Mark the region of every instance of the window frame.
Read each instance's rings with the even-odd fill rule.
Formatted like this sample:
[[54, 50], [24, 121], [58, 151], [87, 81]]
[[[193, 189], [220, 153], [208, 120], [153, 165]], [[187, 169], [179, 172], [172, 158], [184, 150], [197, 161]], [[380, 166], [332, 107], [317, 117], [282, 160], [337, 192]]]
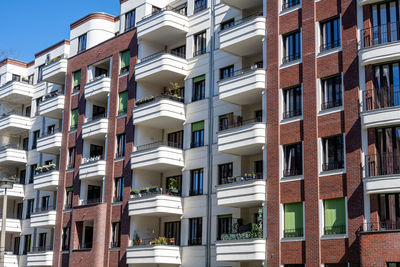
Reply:
[[[131, 10], [126, 13], [125, 14], [125, 31], [128, 31], [134, 28], [135, 28], [136, 24], [136, 9], [132, 9], [134, 10]], [[129, 22], [128, 20], [129, 18]]]
[[87, 47], [87, 33], [83, 34], [78, 37], [78, 50], [77, 52], [78, 54], [83, 52], [86, 51]]
[[191, 246], [202, 245], [202, 222], [203, 218], [202, 217], [198, 217], [196, 218], [189, 218], [189, 232], [188, 245]]
[[[302, 58], [302, 54], [301, 56], [302, 50], [301, 33], [301, 29], [299, 29], [282, 35], [282, 64], [286, 64], [294, 62], [296, 62]], [[297, 48], [297, 44], [298, 42], [298, 46]]]
[[200, 169], [194, 169], [190, 171], [190, 181], [189, 196], [194, 196], [203, 195], [204, 187], [204, 169], [202, 168], [198, 168]]
[[[324, 52], [337, 48], [341, 47], [341, 19], [340, 15], [338, 15], [325, 20], [324, 20], [319, 23], [320, 31], [320, 52]], [[324, 27], [329, 27], [329, 33], [330, 34], [326, 35], [327, 29]], [[329, 42], [326, 42], [328, 37], [329, 38], [333, 41]], [[337, 28], [338, 33], [335, 33], [335, 25]]]

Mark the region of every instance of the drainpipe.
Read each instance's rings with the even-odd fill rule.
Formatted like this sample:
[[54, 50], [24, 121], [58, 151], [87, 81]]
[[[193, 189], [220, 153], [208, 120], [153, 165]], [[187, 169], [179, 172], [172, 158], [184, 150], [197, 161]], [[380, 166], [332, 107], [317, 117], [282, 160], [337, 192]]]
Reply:
[[212, 188], [213, 166], [213, 152], [212, 148], [213, 142], [213, 135], [214, 113], [213, 107], [214, 85], [214, 61], [215, 39], [215, 0], [211, 0], [211, 8], [210, 31], [210, 41], [209, 74], [209, 123], [208, 128], [209, 126], [208, 147], [208, 181], [207, 204], [207, 236], [206, 259], [206, 266], [211, 266], [211, 237], [212, 215], [212, 195], [211, 197], [213, 186]]

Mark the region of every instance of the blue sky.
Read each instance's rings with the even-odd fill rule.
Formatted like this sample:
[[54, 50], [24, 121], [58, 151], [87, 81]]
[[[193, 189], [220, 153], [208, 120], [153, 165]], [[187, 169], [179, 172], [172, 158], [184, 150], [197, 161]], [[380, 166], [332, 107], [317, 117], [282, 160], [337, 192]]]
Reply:
[[69, 39], [69, 28], [70, 24], [90, 13], [97, 12], [103, 12], [115, 15], [119, 15], [119, 0], [17, 0], [0, 0], [3, 2], [1, 6], [0, 27], [0, 58], [9, 57], [28, 62], [34, 60], [34, 54], [64, 39]]

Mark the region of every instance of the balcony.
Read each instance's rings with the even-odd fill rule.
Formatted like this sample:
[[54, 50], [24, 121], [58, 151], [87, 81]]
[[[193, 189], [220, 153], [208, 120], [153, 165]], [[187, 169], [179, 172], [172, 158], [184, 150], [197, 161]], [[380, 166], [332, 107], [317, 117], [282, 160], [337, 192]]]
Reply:
[[260, 153], [262, 152], [263, 147], [266, 143], [266, 124], [262, 122], [262, 118], [257, 118], [243, 121], [239, 115], [235, 120], [234, 118], [235, 123], [230, 124], [225, 128], [220, 128], [220, 130], [217, 134], [218, 138], [218, 152], [225, 153], [237, 155], [250, 155]]
[[359, 51], [359, 55], [360, 61], [362, 66], [373, 64], [377, 64], [385, 62], [398, 60], [400, 59], [400, 55], [398, 52], [400, 49], [400, 40], [399, 36], [400, 30], [400, 22], [393, 22], [393, 23], [382, 25], [377, 26], [361, 30], [361, 50]]
[[141, 21], [137, 23], [137, 34], [139, 40], [145, 40], [157, 43], [167, 43], [169, 44], [174, 42], [177, 40], [185, 39], [187, 34], [189, 31], [189, 24], [186, 9], [188, 8], [185, 6], [181, 6], [177, 8], [173, 8], [169, 6], [161, 10], [155, 10], [151, 15], [144, 17]]
[[82, 126], [82, 135], [83, 139], [87, 139], [104, 140], [106, 135], [108, 131], [108, 119], [105, 114], [102, 114], [87, 120]]
[[219, 87], [219, 100], [239, 105], [249, 105], [261, 102], [262, 92], [266, 87], [266, 73], [261, 63], [256, 65], [243, 69], [235, 71], [233, 76], [219, 81], [218, 83]]
[[42, 80], [50, 83], [64, 85], [65, 83], [65, 77], [67, 70], [68, 62], [67, 58], [64, 58], [64, 56], [60, 56], [51, 60], [43, 69], [43, 74]]
[[[20, 219], [10, 218], [7, 217], [6, 220], [6, 230], [7, 232], [16, 233], [21, 233], [22, 227], [21, 221]], [[0, 230], [2, 225], [2, 220], [0, 220]], [[1, 215], [0, 213], [0, 217], [1, 219]]]
[[83, 163], [79, 167], [79, 178], [82, 180], [87, 180], [103, 178], [105, 176], [106, 170], [106, 162], [103, 158], [102, 156], [95, 156], [97, 157], [92, 157], [87, 159], [83, 159]]
[[107, 102], [107, 98], [109, 93], [110, 93], [111, 83], [111, 79], [108, 77], [103, 76], [99, 76], [94, 80], [90, 82], [85, 85], [84, 90], [85, 98], [92, 101], [102, 102]]
[[0, 166], [5, 167], [22, 167], [26, 165], [27, 163], [27, 152], [20, 147], [18, 146], [9, 144], [0, 148]]
[[237, 0], [221, 0], [221, 3], [237, 9], [241, 9], [241, 10], [245, 9], [249, 9], [264, 5], [262, 0], [249, 1]]
[[366, 156], [366, 177], [364, 178], [365, 190], [366, 194], [373, 194], [384, 193], [397, 192], [400, 187], [400, 156], [396, 153], [386, 153], [384, 154], [374, 154]]
[[59, 132], [59, 130], [54, 130], [52, 131], [41, 135], [41, 136], [37, 141], [37, 151], [43, 153], [51, 154], [55, 155], [59, 155], [62, 142], [62, 132]]
[[27, 266], [53, 266], [53, 252], [51, 247], [38, 247], [33, 249], [31, 253], [30, 251], [27, 255]]
[[257, 14], [234, 22], [234, 25], [219, 32], [220, 44], [220, 49], [228, 53], [238, 56], [247, 56], [252, 55], [258, 53], [262, 53], [262, 41], [266, 34], [266, 19], [261, 14]]
[[141, 169], [145, 170], [163, 172], [169, 170], [177, 169], [181, 169], [184, 167], [183, 152], [182, 148], [178, 145], [170, 142], [164, 141], [154, 143], [140, 146], [136, 147], [136, 149], [131, 155], [131, 169]]
[[217, 186], [217, 202], [218, 206], [225, 206], [238, 208], [260, 206], [265, 202], [266, 196], [266, 183], [263, 179], [262, 173], [258, 174], [248, 174], [238, 177], [230, 177], [226, 179], [223, 184]]
[[136, 64], [135, 69], [135, 75], [136, 81], [141, 82], [147, 82], [164, 84], [181, 79], [185, 78], [188, 74], [188, 64], [185, 58], [186, 55], [171, 51], [161, 51], [161, 52], [151, 55], [140, 60], [140, 63]]
[[[8, 189], [7, 192], [7, 197], [13, 199], [20, 199], [25, 197], [24, 189], [24, 185], [20, 184], [14, 184], [12, 189]], [[4, 189], [0, 189], [0, 197], [4, 196], [5, 192], [5, 190]]]
[[40, 116], [52, 118], [57, 119], [62, 119], [64, 110], [64, 106], [65, 96], [64, 96], [62, 91], [61, 90], [57, 90], [46, 95], [41, 99], [39, 106], [39, 114]]
[[185, 111], [183, 101], [183, 99], [178, 97], [165, 95], [157, 97], [152, 97], [144, 101], [140, 100], [136, 102], [136, 106], [133, 110], [133, 125], [143, 125], [149, 127], [161, 129], [174, 128], [182, 126], [185, 120]]
[[7, 83], [0, 87], [0, 101], [5, 102], [19, 104], [31, 104], [32, 98], [34, 93], [34, 89], [35, 89], [33, 85], [26, 82], [15, 80], [16, 81], [11, 81]]
[[55, 226], [56, 222], [57, 213], [55, 209], [55, 207], [43, 207], [36, 210], [36, 212], [31, 214], [31, 227], [38, 228], [51, 228]]
[[21, 134], [28, 133], [32, 126], [32, 121], [30, 117], [26, 116], [22, 116], [22, 114], [18, 112], [13, 111], [8, 113], [7, 113], [0, 116], [0, 135], [11, 135], [9, 134], [16, 135]]
[[383, 127], [387, 126], [400, 124], [400, 85], [392, 85], [394, 86], [387, 87], [377, 88], [370, 90], [363, 91], [363, 105], [364, 103], [363, 111], [361, 114], [362, 125], [366, 128]]
[[57, 190], [58, 185], [59, 181], [59, 170], [52, 166], [47, 168], [47, 167], [43, 168], [43, 166], [40, 171], [36, 171], [34, 178], [34, 189], [36, 190], [53, 191]]
[[127, 248], [126, 254], [127, 260], [127, 264], [137, 265], [146, 264], [166, 264], [181, 265], [181, 256], [180, 247], [175, 245], [168, 245], [168, 240], [166, 240], [166, 244], [154, 244], [153, 245], [154, 241], [147, 242], [145, 239], [141, 245], [137, 245]]
[[[260, 239], [263, 237], [255, 238], [242, 239], [239, 236], [238, 239], [235, 239], [237, 234], [228, 234], [226, 240], [216, 241], [216, 261], [236, 262], [247, 261], [265, 261], [266, 239]], [[231, 238], [228, 236], [234, 236]]]
[[136, 190], [132, 191], [134, 196], [129, 201], [129, 216], [135, 216], [139, 215], [144, 216], [156, 216], [160, 217], [162, 216], [179, 215], [183, 215], [182, 200], [178, 194], [174, 194], [170, 191], [164, 190], [161, 188], [156, 187], [152, 187], [148, 189]]
[[19, 267], [19, 255], [13, 254], [13, 252], [6, 251], [5, 253], [4, 262], [4, 266], [9, 267]]

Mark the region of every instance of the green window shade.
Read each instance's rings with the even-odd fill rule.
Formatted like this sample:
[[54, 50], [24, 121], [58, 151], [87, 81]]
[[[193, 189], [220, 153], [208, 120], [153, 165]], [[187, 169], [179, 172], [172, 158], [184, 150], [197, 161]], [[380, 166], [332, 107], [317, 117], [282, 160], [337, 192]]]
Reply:
[[324, 201], [325, 231], [325, 235], [342, 234], [346, 234], [346, 226], [345, 203], [345, 198], [338, 198], [336, 199], [330, 199]]
[[73, 129], [76, 129], [78, 124], [78, 116], [79, 114], [78, 109], [75, 109], [71, 111], [71, 127], [69, 128]]
[[228, 215], [218, 215], [218, 218], [222, 219], [223, 218], [232, 218], [232, 215], [230, 214], [226, 214]]
[[67, 187], [66, 190], [66, 192], [72, 192], [73, 191], [73, 187]]
[[284, 237], [298, 237], [303, 236], [303, 205], [300, 201], [299, 203], [295, 203], [285, 204], [284, 207]]
[[74, 72], [74, 87], [80, 85], [81, 77], [81, 71], [76, 71], [78, 72]]
[[121, 53], [121, 69], [126, 67], [129, 66], [130, 58], [130, 51], [128, 50]]
[[118, 114], [125, 114], [127, 112], [128, 96], [128, 91], [126, 91], [119, 94], [119, 105]]
[[204, 121], [199, 121], [201, 122], [192, 123], [192, 132], [199, 131], [204, 129]]
[[193, 82], [196, 83], [202, 81], [206, 80], [205, 79], [205, 75], [203, 75], [193, 78]]

